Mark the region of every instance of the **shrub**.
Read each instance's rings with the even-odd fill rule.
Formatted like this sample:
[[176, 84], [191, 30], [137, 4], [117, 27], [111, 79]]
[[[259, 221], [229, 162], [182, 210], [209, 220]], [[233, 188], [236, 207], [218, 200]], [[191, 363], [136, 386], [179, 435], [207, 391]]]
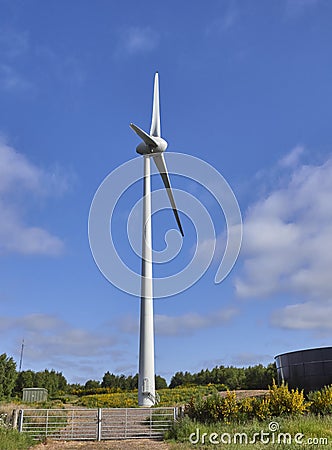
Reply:
[[256, 400], [252, 397], [246, 397], [240, 402], [239, 403], [239, 407], [238, 411], [239, 419], [245, 421], [254, 417], [254, 400]]
[[197, 420], [203, 423], [213, 423], [219, 421], [229, 422], [238, 418], [239, 410], [239, 406], [237, 401], [235, 392], [227, 391], [226, 397], [221, 397], [217, 392], [204, 399], [200, 398], [195, 400], [193, 398], [186, 407], [185, 414], [189, 416], [189, 418]]
[[311, 402], [310, 409], [313, 413], [317, 414], [321, 414], [323, 415], [332, 413], [332, 385], [326, 386], [319, 391], [311, 392], [308, 397]]
[[233, 392], [227, 391], [226, 397], [224, 398], [218, 397], [222, 400], [220, 403], [220, 409], [221, 417], [224, 421], [228, 423], [233, 420], [235, 420], [238, 418], [239, 408], [238, 403], [236, 398], [236, 394], [233, 390]]
[[[252, 419], [257, 419], [261, 421], [273, 416], [292, 415], [303, 414], [308, 411], [312, 402], [305, 400], [303, 391], [293, 390], [289, 390], [287, 385], [283, 384], [279, 387], [273, 381], [273, 385], [269, 389], [269, 393], [264, 397], [248, 397], [241, 400], [237, 400], [235, 392], [227, 391], [226, 397], [222, 397], [217, 392], [204, 398], [192, 399], [185, 409], [185, 414], [191, 419], [207, 424], [214, 423], [220, 421], [228, 423], [238, 421], [245, 422]], [[316, 401], [317, 411], [319, 402], [325, 406], [324, 411], [329, 412], [332, 407], [332, 387], [324, 391], [324, 395], [318, 396]]]
[[238, 419], [243, 422], [250, 420], [255, 418], [259, 420], [264, 420], [271, 416], [270, 407], [270, 401], [269, 397], [248, 397], [243, 399], [239, 403], [239, 410]]
[[261, 398], [253, 398], [253, 416], [256, 418], [260, 420], [264, 420], [271, 416], [270, 403], [270, 398], [268, 397], [265, 397]]
[[310, 405], [310, 402], [306, 402], [304, 397], [303, 390], [299, 392], [298, 389], [294, 390], [295, 389], [289, 390], [287, 384], [283, 384], [279, 386], [277, 386], [274, 381], [273, 384], [269, 389], [269, 403], [270, 411], [273, 416], [280, 416], [286, 414], [302, 414], [307, 411]]

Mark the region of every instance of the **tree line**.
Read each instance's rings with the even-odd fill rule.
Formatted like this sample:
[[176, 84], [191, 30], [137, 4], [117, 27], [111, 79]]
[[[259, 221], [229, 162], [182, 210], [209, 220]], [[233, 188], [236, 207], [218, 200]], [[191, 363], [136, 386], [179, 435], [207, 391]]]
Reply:
[[272, 385], [273, 380], [277, 380], [277, 373], [275, 364], [272, 363], [265, 367], [261, 364], [253, 366], [239, 368], [231, 366], [226, 367], [222, 365], [214, 367], [212, 370], [207, 369], [193, 374], [189, 372], [177, 372], [172, 378], [169, 387], [172, 388], [185, 385], [205, 385], [210, 384], [223, 385], [230, 390], [245, 389], [268, 389], [268, 387]]
[[[75, 393], [81, 395], [92, 394], [98, 392], [109, 392], [109, 390], [126, 391], [130, 391], [137, 389], [138, 381], [138, 374], [132, 376], [116, 375], [107, 371], [101, 380], [88, 380], [84, 385], [78, 384], [69, 384], [63, 374], [54, 370], [47, 370], [36, 372], [29, 370], [18, 372], [16, 369], [16, 364], [12, 357], [2, 354], [0, 357], [0, 399], [8, 398], [22, 395], [23, 388], [38, 387], [47, 389], [50, 397], [62, 394]], [[258, 365], [244, 368], [217, 366], [211, 370], [207, 369], [197, 373], [183, 372], [178, 372], [172, 377], [169, 387], [164, 377], [156, 375], [156, 389], [173, 388], [181, 386], [215, 384], [231, 390], [238, 389], [267, 389], [277, 377], [275, 364], [270, 364], [266, 367], [260, 364]]]

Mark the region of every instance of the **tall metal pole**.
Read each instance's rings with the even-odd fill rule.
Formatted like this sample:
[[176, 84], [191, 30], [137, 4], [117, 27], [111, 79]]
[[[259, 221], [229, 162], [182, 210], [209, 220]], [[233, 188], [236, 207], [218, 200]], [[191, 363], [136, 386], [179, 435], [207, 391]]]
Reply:
[[20, 373], [22, 369], [23, 358], [24, 346], [24, 340], [23, 338], [22, 343], [20, 356], [19, 371]]
[[153, 406], [155, 403], [155, 380], [154, 357], [154, 333], [153, 310], [153, 291], [152, 268], [152, 241], [151, 218], [151, 187], [150, 164], [150, 155], [144, 155], [144, 181], [143, 204], [142, 263], [141, 292], [140, 328], [139, 365], [138, 398], [138, 402], [139, 406]]

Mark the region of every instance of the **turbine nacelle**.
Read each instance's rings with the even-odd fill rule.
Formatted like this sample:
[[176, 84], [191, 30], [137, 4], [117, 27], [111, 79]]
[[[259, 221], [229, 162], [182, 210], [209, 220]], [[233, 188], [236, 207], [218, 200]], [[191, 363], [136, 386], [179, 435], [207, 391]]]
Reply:
[[154, 139], [158, 145], [154, 147], [143, 142], [139, 144], [136, 148], [136, 152], [142, 155], [146, 155], [160, 153], [165, 151], [168, 145], [168, 143], [163, 139], [158, 137], [154, 137]]
[[131, 123], [130, 126], [133, 130], [143, 141], [136, 148], [137, 153], [144, 155], [160, 153], [165, 151], [168, 145], [168, 144], [164, 139], [159, 136], [155, 136], [147, 133], [135, 124]]

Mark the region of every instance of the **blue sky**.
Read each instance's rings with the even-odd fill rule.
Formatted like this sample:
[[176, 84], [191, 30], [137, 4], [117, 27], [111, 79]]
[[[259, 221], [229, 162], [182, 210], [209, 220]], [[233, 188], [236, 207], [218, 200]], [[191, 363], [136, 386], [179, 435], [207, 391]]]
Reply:
[[[301, 348], [331, 345], [332, 323], [331, 243], [332, 239], [332, 135], [331, 122], [332, 88], [332, 4], [327, 0], [272, 0], [188, 2], [81, 1], [0, 0], [0, 254], [1, 264], [0, 313], [1, 350], [18, 360], [23, 337], [25, 341], [24, 369], [41, 370], [48, 368], [62, 371], [71, 383], [101, 378], [106, 371], [129, 374], [137, 373], [139, 300], [112, 286], [98, 270], [90, 252], [87, 229], [90, 204], [101, 181], [117, 167], [136, 157], [137, 136], [129, 129], [130, 121], [149, 129], [154, 71], [160, 71], [162, 130], [172, 152], [186, 153], [206, 161], [222, 174], [235, 192], [243, 217], [244, 236], [240, 256], [231, 274], [220, 284], [213, 283], [225, 240], [225, 222], [220, 210], [204, 189], [174, 175], [171, 182], [176, 189], [189, 190], [207, 209], [215, 225], [219, 249], [208, 271], [192, 287], [177, 295], [155, 301], [156, 371], [168, 379], [178, 370], [196, 371], [221, 364], [245, 365], [271, 362], [276, 354]], [[139, 181], [127, 191], [118, 206], [113, 229], [120, 255], [133, 270], [140, 271], [139, 260], [126, 239], [126, 219], [143, 191]], [[185, 237], [180, 255], [165, 269], [175, 272], [186, 265], [194, 242], [194, 227], [183, 214]], [[166, 230], [175, 226], [169, 209], [154, 217], [154, 246], [162, 250]], [[153, 176], [153, 189], [161, 189], [161, 180]]]

